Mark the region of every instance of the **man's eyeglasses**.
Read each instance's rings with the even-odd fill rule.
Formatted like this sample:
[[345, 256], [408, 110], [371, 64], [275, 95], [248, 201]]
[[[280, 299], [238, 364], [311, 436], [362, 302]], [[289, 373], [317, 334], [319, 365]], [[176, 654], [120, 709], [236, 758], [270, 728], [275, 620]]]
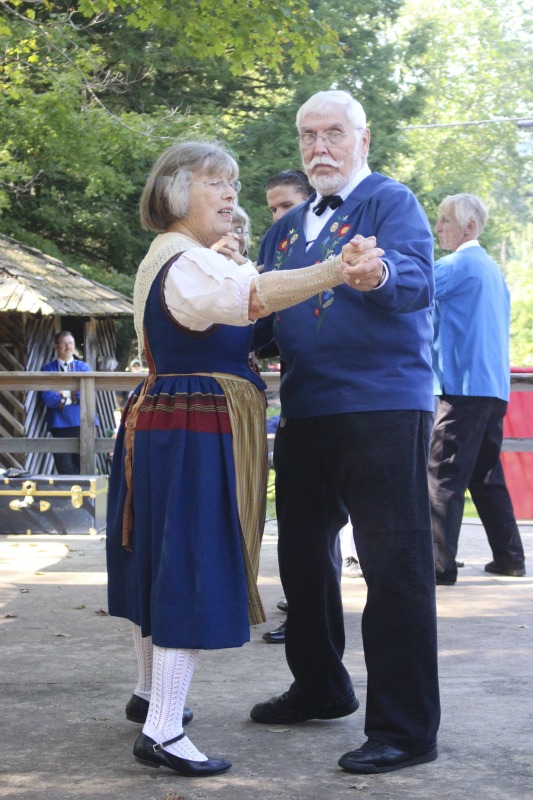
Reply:
[[239, 180], [229, 181], [221, 179], [210, 179], [212, 180], [194, 181], [191, 183], [201, 184], [209, 187], [221, 193], [221, 194], [229, 189], [233, 190], [238, 194], [241, 189], [241, 184]]
[[315, 145], [317, 138], [319, 138], [327, 145], [339, 145], [346, 136], [351, 132], [355, 130], [362, 130], [362, 128], [355, 128], [345, 132], [335, 129], [329, 129], [320, 134], [309, 132], [301, 132], [298, 137], [301, 145], [304, 147], [310, 147]]

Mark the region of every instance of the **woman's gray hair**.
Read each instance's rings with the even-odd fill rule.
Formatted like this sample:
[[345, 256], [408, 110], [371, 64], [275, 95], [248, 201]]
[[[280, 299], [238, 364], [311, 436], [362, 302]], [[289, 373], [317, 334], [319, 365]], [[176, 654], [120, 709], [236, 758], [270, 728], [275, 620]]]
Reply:
[[346, 116], [356, 129], [366, 128], [366, 114], [361, 104], [351, 96], [348, 92], [339, 90], [332, 90], [328, 91], [321, 91], [311, 96], [300, 108], [297, 113], [296, 120], [296, 125], [299, 131], [302, 118], [308, 114], [316, 114], [320, 116], [325, 116], [335, 110], [335, 106], [341, 105], [345, 107]]
[[182, 141], [171, 146], [160, 155], [149, 173], [140, 201], [140, 220], [143, 228], [161, 233], [166, 230], [174, 221], [184, 218], [188, 212], [190, 193], [190, 186], [194, 175], [201, 175], [210, 178], [223, 178], [229, 181], [237, 180], [238, 174], [238, 164], [229, 149], [222, 143], [210, 141]]
[[461, 226], [466, 227], [471, 219], [476, 223], [476, 235], [479, 236], [484, 229], [488, 216], [488, 210], [482, 199], [475, 195], [466, 193], [460, 193], [458, 194], [445, 197], [440, 204], [439, 209], [441, 213], [451, 213]]
[[245, 243], [245, 249], [248, 250], [251, 240], [251, 223], [248, 213], [239, 205], [235, 205], [232, 214], [232, 226], [241, 226], [244, 230], [243, 236]]

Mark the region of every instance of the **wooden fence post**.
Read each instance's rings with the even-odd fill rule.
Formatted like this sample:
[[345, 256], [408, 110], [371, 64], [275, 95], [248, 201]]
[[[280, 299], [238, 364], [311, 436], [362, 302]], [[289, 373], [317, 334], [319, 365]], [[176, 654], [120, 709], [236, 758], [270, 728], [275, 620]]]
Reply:
[[92, 373], [88, 373], [87, 377], [80, 381], [80, 466], [82, 474], [96, 474], [95, 439], [96, 434], [95, 425], [96, 402], [95, 385], [95, 379]]

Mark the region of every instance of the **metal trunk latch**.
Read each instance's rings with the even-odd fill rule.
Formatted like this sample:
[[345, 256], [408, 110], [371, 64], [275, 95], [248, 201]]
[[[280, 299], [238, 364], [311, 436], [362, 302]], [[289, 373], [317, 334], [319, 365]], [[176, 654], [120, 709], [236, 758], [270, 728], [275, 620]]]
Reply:
[[83, 490], [81, 486], [77, 485], [73, 485], [71, 488], [71, 498], [72, 506], [77, 509], [81, 508], [83, 504]]
[[[23, 482], [21, 490], [24, 497], [22, 500], [16, 499], [12, 500], [9, 504], [10, 510], [19, 511], [24, 508], [28, 508], [34, 504], [34, 493], [36, 492], [37, 486], [36, 482], [28, 480]], [[41, 499], [39, 502], [39, 512], [46, 512], [50, 507], [50, 503]]]

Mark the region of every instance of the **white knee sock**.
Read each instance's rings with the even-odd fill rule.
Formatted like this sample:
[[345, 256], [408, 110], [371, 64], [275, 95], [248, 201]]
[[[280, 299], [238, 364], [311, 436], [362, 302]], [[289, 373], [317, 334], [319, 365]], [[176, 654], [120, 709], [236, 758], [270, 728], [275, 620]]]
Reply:
[[134, 643], [137, 660], [138, 672], [137, 686], [134, 691], [134, 694], [146, 700], [150, 701], [152, 685], [152, 672], [153, 650], [152, 640], [151, 636], [146, 637], [142, 637], [140, 626], [134, 625], [133, 630]]
[[[160, 744], [179, 735], [183, 731], [182, 722], [183, 711], [190, 683], [193, 673], [198, 650], [172, 649], [153, 646], [152, 691], [147, 719], [143, 729], [143, 733]], [[168, 753], [193, 761], [204, 761], [208, 758], [196, 748], [186, 736], [184, 738], [164, 748]]]

